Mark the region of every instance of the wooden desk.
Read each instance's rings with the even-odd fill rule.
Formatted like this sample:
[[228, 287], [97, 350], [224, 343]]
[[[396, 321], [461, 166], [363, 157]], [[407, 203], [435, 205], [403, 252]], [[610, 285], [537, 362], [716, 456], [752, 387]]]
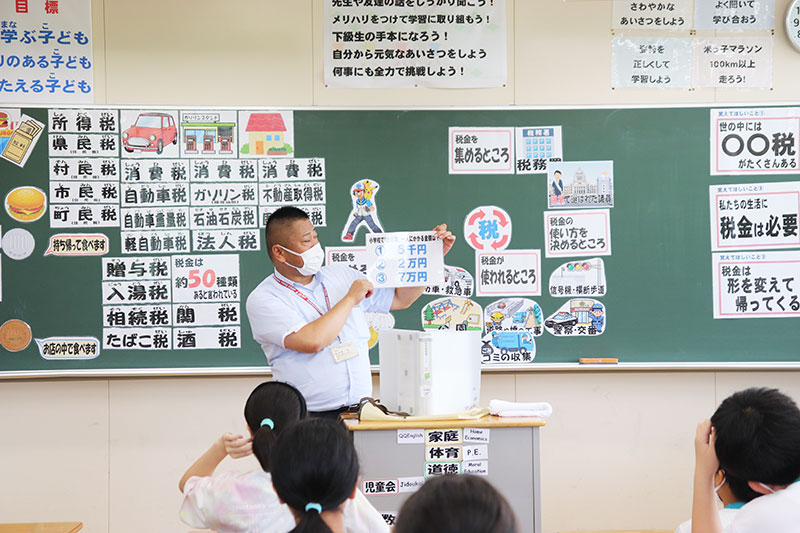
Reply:
[[[424, 477], [427, 446], [423, 443], [398, 444], [398, 430], [415, 430], [479, 428], [489, 429], [488, 456], [488, 473], [486, 477], [506, 498], [516, 514], [520, 531], [542, 533], [541, 522], [539, 444], [539, 428], [545, 425], [545, 421], [539, 418], [507, 418], [488, 416], [477, 420], [459, 420], [411, 421], [403, 420], [355, 422], [346, 420], [346, 425], [353, 433], [355, 445], [358, 451], [362, 477], [362, 491], [366, 482], [372, 480], [399, 480]], [[378, 512], [396, 514], [411, 491], [395, 494], [371, 494], [363, 491]], [[480, 444], [480, 442], [466, 442], [465, 446]]]
[[28, 523], [0, 524], [0, 533], [74, 533], [80, 531], [83, 527], [83, 522], [51, 522], [47, 523]]

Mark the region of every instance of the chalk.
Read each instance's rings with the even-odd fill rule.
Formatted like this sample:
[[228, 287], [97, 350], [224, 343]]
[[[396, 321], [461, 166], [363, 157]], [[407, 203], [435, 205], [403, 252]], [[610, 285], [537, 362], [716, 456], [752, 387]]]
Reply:
[[579, 361], [580, 364], [615, 364], [619, 362], [618, 358], [580, 358]]

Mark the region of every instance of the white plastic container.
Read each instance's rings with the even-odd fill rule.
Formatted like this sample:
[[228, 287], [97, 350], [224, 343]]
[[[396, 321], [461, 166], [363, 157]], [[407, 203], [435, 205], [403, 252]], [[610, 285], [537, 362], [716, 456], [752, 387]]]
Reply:
[[480, 345], [481, 331], [459, 331], [437, 330], [421, 331], [391, 329], [380, 331], [379, 342], [380, 372], [380, 402], [391, 410], [403, 411], [416, 416], [457, 413], [477, 406], [480, 399], [481, 364]]

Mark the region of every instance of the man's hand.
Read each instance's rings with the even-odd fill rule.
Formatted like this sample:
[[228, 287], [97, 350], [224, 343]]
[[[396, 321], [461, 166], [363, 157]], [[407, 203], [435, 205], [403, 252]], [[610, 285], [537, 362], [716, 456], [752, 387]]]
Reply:
[[373, 284], [369, 281], [365, 279], [360, 279], [353, 282], [345, 298], [350, 298], [354, 307], [360, 304], [364, 298], [369, 298], [372, 294], [374, 290]]
[[695, 441], [695, 454], [696, 458], [695, 475], [696, 479], [705, 479], [712, 480], [719, 467], [719, 463], [715, 449], [715, 431], [709, 419], [706, 419], [697, 426]]
[[237, 459], [245, 457], [252, 454], [252, 439], [230, 433], [226, 433], [222, 435], [221, 440], [225, 450], [225, 453], [233, 459]]
[[447, 231], [447, 224], [441, 224], [432, 229], [435, 233], [435, 237], [443, 241], [443, 255], [447, 254], [455, 243], [456, 237], [449, 231]]

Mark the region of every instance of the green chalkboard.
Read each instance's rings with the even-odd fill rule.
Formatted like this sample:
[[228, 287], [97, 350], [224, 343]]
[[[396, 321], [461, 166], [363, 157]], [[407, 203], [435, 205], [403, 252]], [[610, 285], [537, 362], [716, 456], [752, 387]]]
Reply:
[[[800, 361], [796, 318], [713, 320], [712, 281], [708, 187], [713, 184], [793, 180], [790, 174], [750, 177], [709, 175], [710, 107], [658, 108], [367, 110], [294, 110], [294, 157], [324, 158], [327, 226], [317, 229], [323, 246], [346, 246], [339, 239], [351, 209], [350, 185], [363, 178], [380, 182], [379, 217], [386, 231], [425, 230], [445, 221], [459, 238], [445, 263], [475, 272], [475, 255], [462, 236], [465, 215], [480, 205], [499, 205], [511, 216], [514, 229], [510, 249], [541, 249], [542, 296], [531, 296], [549, 316], [565, 302], [548, 294], [547, 277], [567, 259], [544, 257], [544, 213], [547, 209], [547, 175], [452, 175], [448, 173], [448, 128], [452, 126], [500, 127], [561, 126], [565, 161], [614, 161], [614, 206], [611, 211], [612, 255], [604, 257], [608, 291], [602, 300], [607, 310], [606, 332], [596, 337], [556, 337], [546, 332], [537, 339], [534, 363], [573, 363], [580, 357], [618, 357], [621, 362], [684, 363], [769, 362]], [[0, 320], [19, 319], [29, 323], [35, 338], [88, 336], [103, 339], [102, 258], [44, 256], [50, 235], [61, 232], [101, 232], [109, 236], [109, 257], [121, 257], [120, 228], [51, 229], [48, 215], [33, 223], [17, 222], [4, 211], [0, 215], [3, 233], [20, 226], [35, 235], [35, 252], [24, 261], [2, 257], [2, 296]], [[97, 358], [85, 360], [45, 360], [34, 342], [18, 353], [0, 349], [0, 374], [17, 371], [112, 370], [256, 367], [266, 364], [260, 347], [252, 340], [244, 306], [247, 295], [272, 270], [263, 250], [240, 252], [241, 347], [237, 349], [155, 350], [102, 350]], [[48, 129], [23, 169], [0, 160], [0, 193], [25, 185], [49, 191]], [[408, 310], [394, 313], [398, 328], [420, 329], [420, 310], [433, 297], [425, 295]], [[21, 111], [47, 125], [48, 109], [31, 107]], [[352, 245], [365, 244], [361, 229]], [[483, 307], [497, 298], [475, 298]], [[377, 348], [372, 351], [373, 362], [377, 362]]]

